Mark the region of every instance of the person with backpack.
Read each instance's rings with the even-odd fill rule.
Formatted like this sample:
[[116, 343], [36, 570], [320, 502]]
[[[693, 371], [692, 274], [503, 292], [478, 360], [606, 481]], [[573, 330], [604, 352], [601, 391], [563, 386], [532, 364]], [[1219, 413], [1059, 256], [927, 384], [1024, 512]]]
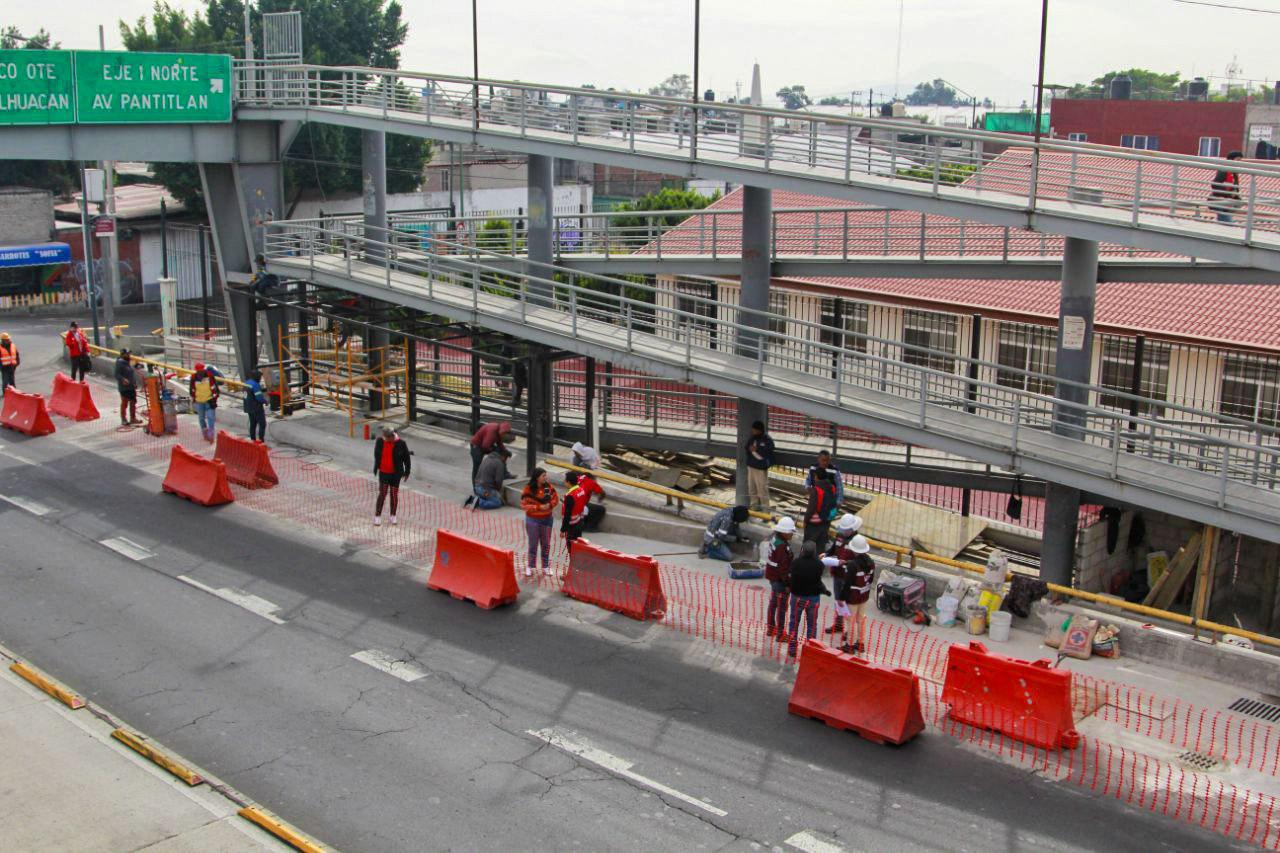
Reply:
[[765, 547], [768, 549], [765, 564], [765, 579], [769, 582], [771, 591], [767, 613], [766, 637], [773, 637], [779, 642], [787, 642], [786, 624], [790, 595], [790, 575], [793, 558], [790, 541], [796, 529], [795, 521], [789, 517], [782, 517], [774, 525], [772, 537]]
[[[1217, 221], [1226, 224], [1233, 224], [1234, 214], [1241, 204], [1240, 178], [1238, 173], [1230, 169], [1222, 169], [1217, 171], [1211, 185], [1209, 208], [1216, 213]], [[1226, 158], [1229, 162], [1241, 159], [1243, 154], [1239, 151], [1231, 151]]]
[[828, 470], [817, 470], [813, 474], [804, 521], [805, 527], [803, 541], [814, 542], [819, 554], [826, 550], [830, 524], [839, 510], [835, 486]]
[[262, 374], [260, 370], [253, 370], [249, 374], [245, 384], [245, 393], [243, 408], [249, 420], [249, 439], [259, 441], [265, 441], [267, 399], [262, 384]]
[[537, 557], [540, 551], [542, 558], [542, 567], [545, 574], [551, 575], [550, 550], [554, 523], [553, 516], [559, 501], [558, 493], [550, 483], [547, 472], [541, 468], [535, 468], [533, 475], [521, 494], [521, 505], [526, 515], [525, 526], [528, 539], [528, 555], [525, 576], [532, 576], [537, 565]]
[[[843, 641], [840, 646], [841, 650], [850, 654], [857, 654], [863, 650], [862, 643], [865, 607], [870, 595], [875, 573], [875, 564], [869, 554], [870, 545], [863, 535], [855, 534], [850, 537], [844, 545], [838, 542], [832, 554], [822, 559], [835, 575], [838, 566], [842, 576], [834, 597], [837, 615], [833, 625], [827, 632], [840, 635]], [[848, 634], [843, 633], [847, 619], [850, 630]]]
[[801, 554], [791, 566], [789, 583], [790, 599], [790, 632], [788, 640], [788, 661], [794, 661], [797, 656], [801, 633], [800, 622], [805, 621], [805, 636], [809, 641], [816, 637], [816, 623], [821, 595], [831, 595], [822, 580], [823, 564], [819, 559], [815, 541], [805, 541], [802, 546]]
[[213, 442], [215, 438], [216, 422], [216, 408], [220, 393], [216, 374], [213, 369], [201, 363], [196, 363], [189, 381], [189, 393], [193, 402], [203, 437], [209, 442]]
[[411, 470], [411, 453], [403, 440], [390, 425], [384, 425], [374, 447], [374, 472], [378, 481], [378, 490], [375, 508], [374, 526], [380, 526], [382, 522], [381, 516], [385, 500], [390, 494], [390, 523], [394, 525], [398, 524], [397, 514], [398, 508], [398, 493], [401, 482], [409, 477]]
[[91, 366], [91, 359], [88, 340], [78, 325], [76, 321], [71, 321], [68, 330], [63, 337], [67, 350], [70, 363], [72, 381], [84, 381]]

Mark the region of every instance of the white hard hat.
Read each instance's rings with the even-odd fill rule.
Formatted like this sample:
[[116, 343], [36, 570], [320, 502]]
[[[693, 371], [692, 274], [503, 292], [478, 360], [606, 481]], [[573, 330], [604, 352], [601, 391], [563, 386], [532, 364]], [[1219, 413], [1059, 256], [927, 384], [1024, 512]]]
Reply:
[[837, 530], [841, 533], [853, 533], [861, 528], [863, 521], [860, 517], [846, 512], [839, 520], [837, 524]]
[[773, 528], [774, 532], [785, 534], [793, 534], [796, 530], [796, 525], [793, 519], [789, 517], [781, 517], [776, 523]]
[[867, 553], [871, 550], [868, 542], [864, 536], [860, 535], [855, 535], [850, 541], [850, 550], [857, 554], [863, 554]]

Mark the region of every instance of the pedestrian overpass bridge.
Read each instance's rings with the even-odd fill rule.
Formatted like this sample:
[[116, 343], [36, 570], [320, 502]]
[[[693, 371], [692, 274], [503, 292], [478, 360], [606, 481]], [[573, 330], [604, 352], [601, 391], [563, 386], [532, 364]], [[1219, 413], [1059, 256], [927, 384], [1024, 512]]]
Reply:
[[[1129, 398], [1104, 387], [1078, 386], [1088, 403], [1078, 404], [968, 377], [964, 358], [954, 373], [930, 368], [927, 351], [893, 359], [823, 342], [822, 327], [774, 314], [737, 309], [732, 319], [709, 315], [690, 303], [679, 309], [646, 285], [494, 254], [492, 264], [482, 258], [424, 252], [418, 239], [389, 228], [372, 237], [317, 221], [287, 221], [267, 225], [266, 262], [269, 271], [409, 307], [647, 373], [754, 400], [1069, 486], [1118, 502], [1152, 508], [1271, 541], [1280, 541], [1280, 429], [1135, 396], [1140, 409], [1149, 403], [1165, 413], [1159, 418], [1138, 416], [1093, 404], [1100, 394]], [[1051, 432], [1057, 421], [1072, 424], [1071, 436]], [[1053, 382], [1055, 377], [1028, 374], [1029, 378]]]

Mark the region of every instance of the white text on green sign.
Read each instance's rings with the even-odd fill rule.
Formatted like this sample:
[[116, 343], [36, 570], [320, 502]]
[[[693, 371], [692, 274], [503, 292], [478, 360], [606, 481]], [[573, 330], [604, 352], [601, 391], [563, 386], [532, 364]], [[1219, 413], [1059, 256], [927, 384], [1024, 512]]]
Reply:
[[67, 124], [75, 121], [74, 95], [74, 79], [71, 53], [67, 51], [25, 50], [0, 50], [0, 125], [14, 125]]
[[229, 56], [210, 54], [170, 54], [123, 52], [80, 52], [76, 53], [76, 87], [77, 115], [79, 123], [152, 123], [225, 122], [231, 119], [231, 60]]

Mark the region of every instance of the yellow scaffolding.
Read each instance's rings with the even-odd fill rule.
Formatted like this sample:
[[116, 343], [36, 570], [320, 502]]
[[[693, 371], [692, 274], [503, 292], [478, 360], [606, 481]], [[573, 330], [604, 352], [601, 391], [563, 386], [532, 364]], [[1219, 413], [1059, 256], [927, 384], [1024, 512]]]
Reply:
[[[355, 334], [341, 341], [332, 330], [310, 330], [286, 333], [282, 326], [277, 326], [278, 339], [277, 386], [282, 414], [287, 413], [293, 404], [301, 403], [334, 408], [348, 415], [349, 436], [354, 436], [358, 427], [390, 419], [407, 417], [407, 370], [409, 340], [367, 348]], [[294, 372], [301, 373], [300, 381], [291, 381], [290, 377]], [[378, 399], [382, 406], [375, 412], [371, 405]]]

